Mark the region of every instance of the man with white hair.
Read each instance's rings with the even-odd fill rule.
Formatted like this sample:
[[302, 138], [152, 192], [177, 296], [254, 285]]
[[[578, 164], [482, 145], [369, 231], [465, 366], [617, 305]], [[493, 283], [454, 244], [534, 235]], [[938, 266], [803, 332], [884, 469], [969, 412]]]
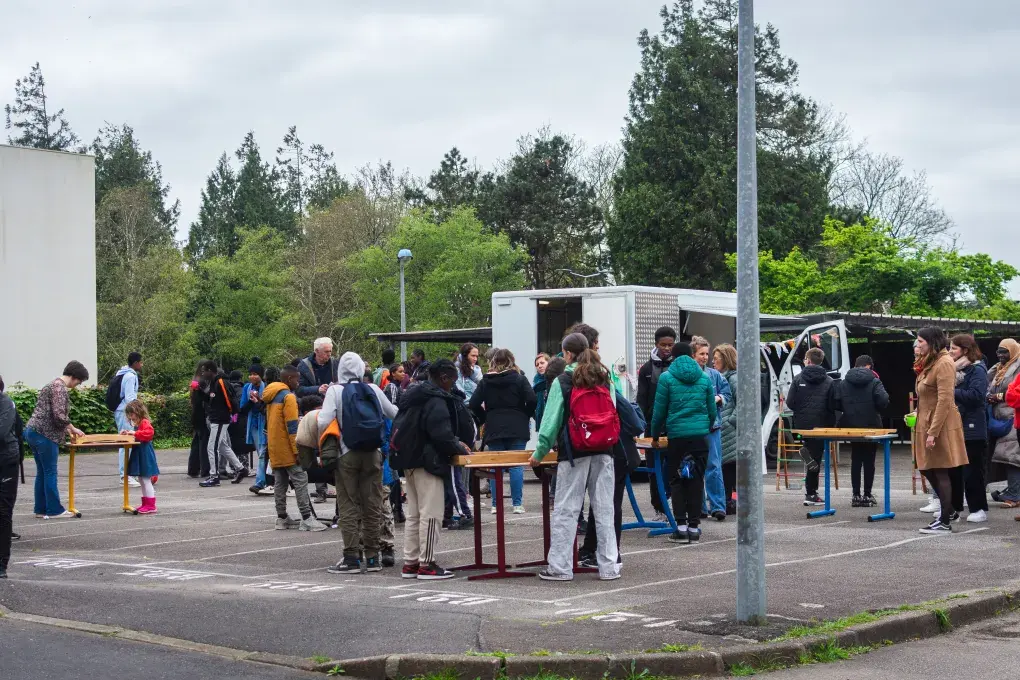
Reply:
[[[296, 394], [299, 399], [306, 396], [315, 395], [325, 396], [330, 384], [338, 382], [338, 359], [333, 357], [333, 343], [330, 337], [320, 337], [313, 342], [313, 354], [300, 360], [297, 365], [300, 383]], [[324, 483], [317, 483], [312, 498], [315, 503], [324, 503], [330, 495], [328, 485]]]

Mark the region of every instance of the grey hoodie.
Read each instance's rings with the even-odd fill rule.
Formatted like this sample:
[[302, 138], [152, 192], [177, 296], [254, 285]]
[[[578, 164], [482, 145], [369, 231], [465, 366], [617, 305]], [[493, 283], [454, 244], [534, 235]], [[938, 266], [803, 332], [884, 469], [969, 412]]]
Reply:
[[118, 412], [124, 410], [129, 402], [137, 399], [139, 384], [139, 377], [137, 372], [129, 366], [125, 365], [119, 369], [115, 377], [123, 375], [121, 386], [121, 401], [117, 408]]
[[[339, 383], [330, 386], [324, 397], [324, 403], [318, 415], [318, 425], [320, 433], [324, 431], [334, 419], [342, 431], [343, 427], [342, 418], [342, 394], [345, 385], [351, 382], [362, 382], [365, 371], [365, 363], [358, 354], [351, 352], [347, 352], [339, 359], [337, 372]], [[369, 383], [369, 387], [373, 390], [379, 403], [383, 418], [391, 420], [397, 417], [398, 410], [374, 383]], [[346, 454], [349, 450], [343, 443], [341, 436], [341, 455]]]

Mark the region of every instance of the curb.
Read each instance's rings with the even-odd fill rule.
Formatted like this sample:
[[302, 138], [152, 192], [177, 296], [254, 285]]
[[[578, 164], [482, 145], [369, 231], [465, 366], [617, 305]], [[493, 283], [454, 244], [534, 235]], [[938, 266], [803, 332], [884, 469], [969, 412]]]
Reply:
[[883, 645], [934, 637], [949, 632], [956, 627], [983, 621], [1020, 608], [1020, 581], [1000, 587], [963, 593], [927, 604], [921, 609], [894, 614], [841, 631], [780, 642], [742, 645], [717, 652], [708, 650], [676, 653], [657, 653], [531, 656], [505, 656], [414, 654], [377, 656], [321, 663], [295, 656], [235, 649], [113, 626], [14, 612], [0, 605], [0, 617], [18, 621], [211, 655], [238, 661], [264, 664], [325, 674], [339, 666], [345, 678], [367, 680], [392, 680], [415, 677], [455, 670], [460, 677], [481, 680], [502, 680], [548, 673], [579, 680], [622, 680], [642, 673], [654, 676], [723, 676], [732, 665], [799, 664], [800, 658], [819, 645], [834, 642], [841, 647]]

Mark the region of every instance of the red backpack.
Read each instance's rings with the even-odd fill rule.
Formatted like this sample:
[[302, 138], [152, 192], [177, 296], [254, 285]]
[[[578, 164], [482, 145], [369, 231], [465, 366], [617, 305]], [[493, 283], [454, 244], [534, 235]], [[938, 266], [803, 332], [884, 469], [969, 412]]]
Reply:
[[591, 388], [573, 387], [570, 374], [565, 374], [561, 379], [561, 388], [570, 383], [569, 391], [564, 390], [567, 403], [569, 404], [566, 428], [571, 450], [584, 452], [609, 451], [618, 443], [620, 435], [620, 423], [618, 414], [609, 388], [605, 386]]

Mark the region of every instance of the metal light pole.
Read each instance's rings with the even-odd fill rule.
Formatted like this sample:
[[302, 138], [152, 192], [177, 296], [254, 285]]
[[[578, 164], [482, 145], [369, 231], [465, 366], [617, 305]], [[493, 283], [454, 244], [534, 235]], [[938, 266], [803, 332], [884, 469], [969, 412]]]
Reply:
[[[405, 284], [404, 271], [405, 263], [411, 260], [413, 256], [410, 250], [405, 248], [400, 250], [397, 256], [400, 269], [399, 277], [400, 289], [401, 334], [406, 332]], [[407, 345], [406, 341], [401, 341], [401, 361], [406, 363], [407, 357]]]
[[738, 15], [737, 226], [737, 312], [738, 386], [737, 401], [737, 523], [737, 619], [744, 623], [763, 624], [766, 620], [766, 606], [760, 389], [760, 337], [758, 259], [755, 94], [755, 29], [753, 15], [753, 0], [739, 0]]

